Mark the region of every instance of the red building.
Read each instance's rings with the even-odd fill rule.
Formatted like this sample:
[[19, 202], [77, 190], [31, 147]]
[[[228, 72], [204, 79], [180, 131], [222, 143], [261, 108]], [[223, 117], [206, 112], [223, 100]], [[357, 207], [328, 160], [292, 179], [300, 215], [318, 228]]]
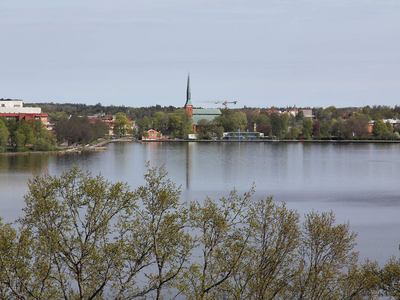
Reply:
[[158, 140], [163, 139], [163, 137], [161, 133], [153, 129], [151, 129], [147, 131], [148, 135], [148, 137], [142, 136], [142, 140]]

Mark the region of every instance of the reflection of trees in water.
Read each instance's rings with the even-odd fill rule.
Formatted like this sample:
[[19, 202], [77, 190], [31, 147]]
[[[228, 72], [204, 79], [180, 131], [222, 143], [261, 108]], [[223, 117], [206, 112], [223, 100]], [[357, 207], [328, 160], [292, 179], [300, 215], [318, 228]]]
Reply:
[[20, 154], [16, 155], [0, 155], [0, 172], [15, 172], [17, 171], [23, 173], [32, 173], [38, 171], [43, 171], [47, 170], [48, 166], [48, 155], [35, 155]]

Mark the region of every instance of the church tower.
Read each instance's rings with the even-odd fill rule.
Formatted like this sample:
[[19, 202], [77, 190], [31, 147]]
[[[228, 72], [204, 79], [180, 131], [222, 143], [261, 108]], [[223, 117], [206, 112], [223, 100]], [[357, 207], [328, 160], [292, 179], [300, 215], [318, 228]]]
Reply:
[[185, 108], [187, 112], [188, 111], [191, 116], [193, 116], [193, 106], [191, 102], [191, 98], [190, 83], [190, 74], [188, 74], [187, 87], [187, 92]]

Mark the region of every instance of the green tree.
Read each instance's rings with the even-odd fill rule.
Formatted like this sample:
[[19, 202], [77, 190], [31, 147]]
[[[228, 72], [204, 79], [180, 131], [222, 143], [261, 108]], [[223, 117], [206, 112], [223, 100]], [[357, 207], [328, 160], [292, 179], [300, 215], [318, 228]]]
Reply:
[[388, 127], [387, 138], [391, 139], [393, 136], [393, 132], [394, 130], [392, 125], [388, 120], [386, 123], [387, 129]]
[[249, 130], [250, 131], [254, 131], [254, 124], [258, 125], [257, 119], [258, 121], [259, 112], [255, 111], [251, 111], [251, 112], [247, 114], [247, 122], [248, 120], [247, 128], [245, 128]]
[[147, 131], [151, 126], [151, 120], [148, 118], [150, 117], [144, 116], [140, 122], [140, 126], [139, 124], [141, 130], [143, 131]]
[[250, 233], [240, 228], [246, 223], [246, 210], [249, 204], [251, 195], [255, 192], [252, 188], [243, 198], [238, 196], [237, 192], [233, 190], [228, 198], [222, 198], [217, 202], [207, 198], [201, 203], [197, 201], [191, 203], [191, 219], [194, 227], [199, 233], [197, 241], [202, 255], [200, 259], [196, 260], [181, 277], [181, 281], [178, 287], [182, 294], [186, 295], [188, 299], [214, 299], [219, 298], [219, 287], [224, 285], [228, 280], [238, 272], [240, 264], [244, 256], [247, 243]]
[[[132, 192], [125, 183], [109, 183], [100, 175], [94, 176], [75, 167], [58, 178], [49, 174], [41, 175], [37, 174], [29, 183], [29, 192], [25, 197], [25, 216], [17, 220], [21, 226], [17, 230], [9, 224], [0, 224], [0, 296], [5, 299], [102, 299], [106, 297], [112, 299], [131, 299], [148, 295], [160, 300], [163, 292], [178, 275], [190, 256], [190, 251], [193, 247], [193, 239], [188, 232], [189, 220], [189, 213], [184, 203], [179, 203], [180, 189], [167, 178], [167, 174], [163, 168], [148, 168], [148, 172], [144, 175], [145, 184]], [[140, 278], [140, 284], [136, 281]]]
[[34, 132], [33, 128], [31, 127], [29, 123], [24, 121], [20, 121], [19, 124], [18, 128], [17, 132], [18, 131], [25, 137], [22, 146], [24, 146], [29, 143], [31, 143], [33, 142]]
[[179, 131], [179, 137], [182, 138], [187, 138], [189, 133], [193, 132], [192, 129], [192, 124], [193, 124], [191, 115], [184, 109], [183, 108], [177, 110], [177, 114], [180, 118], [181, 122], [181, 127]]
[[376, 139], [385, 139], [387, 138], [388, 130], [387, 125], [382, 121], [384, 120], [376, 120], [374, 123], [372, 131], [373, 134]]
[[149, 138], [149, 135], [148, 131], [144, 131], [142, 136], [141, 139], [142, 137]]
[[17, 220], [21, 225], [19, 232], [9, 232], [9, 239], [10, 247], [3, 249], [0, 255], [3, 262], [6, 257], [9, 263], [1, 266], [1, 274], [6, 277], [1, 289], [19, 299], [89, 299], [104, 296], [104, 290], [107, 284], [116, 279], [116, 268], [120, 268], [124, 265], [121, 256], [121, 243], [114, 241], [113, 237], [117, 233], [113, 228], [113, 223], [125, 209], [133, 209], [135, 205], [135, 197], [128, 189], [126, 185], [121, 183], [111, 184], [100, 176], [92, 177], [90, 173], [85, 173], [77, 168], [73, 168], [68, 172], [64, 172], [60, 179], [48, 174], [42, 176], [36, 175], [28, 184], [29, 192], [25, 197], [25, 216]]
[[13, 143], [17, 149], [25, 149], [26, 141], [27, 139], [22, 130], [17, 130], [13, 132], [12, 139]]
[[214, 130], [216, 135], [218, 138], [222, 138], [223, 137], [224, 129], [222, 126], [219, 126]]
[[303, 120], [304, 116], [304, 115], [303, 111], [298, 111], [297, 116], [296, 114], [295, 121], [297, 122], [301, 122]]
[[400, 260], [392, 257], [386, 264], [379, 272], [379, 277], [381, 285], [382, 295], [392, 297], [395, 299], [400, 299]]
[[369, 121], [369, 117], [366, 115], [361, 114], [357, 113], [357, 114], [353, 115], [346, 120], [346, 125], [348, 128], [351, 134], [352, 135], [356, 137], [363, 137], [367, 136], [368, 132], [367, 129], [367, 125]]
[[300, 130], [298, 128], [294, 127], [290, 127], [287, 135], [287, 138], [292, 139], [297, 139], [300, 133]]
[[13, 145], [20, 150], [24, 150], [26, 145], [27, 144], [31, 143], [33, 139], [33, 130], [25, 120], [19, 121], [18, 122], [14, 120], [13, 119], [8, 126], [10, 133], [11, 140]]
[[167, 178], [168, 174], [163, 168], [151, 168], [147, 164], [148, 170], [144, 177], [145, 184], [131, 192], [125, 183], [110, 183], [100, 175], [94, 176], [75, 167], [66, 172], [59, 178], [47, 174], [37, 174], [28, 182], [29, 192], [25, 197], [25, 215], [18, 220], [19, 227], [0, 222], [0, 299], [125, 299], [144, 298], [160, 299], [168, 293], [192, 299], [376, 299], [379, 293], [395, 297], [399, 296], [400, 263], [392, 258], [382, 270], [374, 263], [367, 261], [361, 264], [354, 249], [356, 234], [350, 231], [349, 223], [336, 224], [333, 213], [308, 213], [300, 225], [298, 212], [272, 202], [272, 197], [255, 201], [251, 199], [253, 188], [241, 198], [234, 189], [229, 196], [216, 201], [207, 197], [204, 201], [194, 201], [188, 204], [180, 201], [180, 188]]
[[32, 143], [33, 145], [33, 150], [36, 151], [49, 151], [53, 150], [56, 144], [56, 140], [54, 135], [52, 132], [48, 131], [46, 127], [42, 122], [41, 120], [31, 120], [30, 119], [29, 124], [33, 129], [34, 130]]
[[224, 109], [221, 116], [216, 117], [216, 124], [223, 127], [225, 131], [230, 132], [234, 132], [239, 130], [244, 131], [247, 125], [247, 119], [246, 115], [242, 112], [233, 112], [232, 110], [228, 109]]
[[274, 136], [281, 137], [282, 135], [282, 131], [283, 127], [282, 125], [282, 121], [279, 115], [274, 113], [270, 115], [270, 121], [272, 133]]
[[368, 299], [373, 299], [377, 296], [376, 287], [377, 282], [374, 275], [377, 265], [366, 262], [361, 268], [357, 265], [358, 259], [358, 253], [354, 252], [356, 234], [350, 231], [349, 223], [335, 225], [335, 218], [332, 212], [319, 214], [315, 212], [311, 212], [305, 216], [305, 220], [302, 227], [301, 240], [298, 249], [298, 269], [295, 275], [292, 286], [289, 290], [290, 299], [355, 299], [363, 299], [364, 297]]
[[292, 281], [293, 275], [297, 273], [296, 266], [296, 250], [300, 244], [299, 214], [283, 205], [279, 205], [272, 202], [272, 196], [255, 202], [250, 207], [248, 216], [249, 246], [241, 262], [240, 271], [236, 273], [228, 288], [230, 294], [228, 298], [245, 299], [284, 299], [289, 285]]
[[324, 120], [320, 122], [320, 136], [326, 138], [331, 138], [331, 134], [330, 133], [331, 129], [330, 122], [326, 121], [328, 120]]
[[334, 106], [331, 106], [324, 109], [318, 109], [317, 114], [316, 116], [318, 120], [322, 121], [325, 120], [329, 122], [333, 119], [337, 119], [340, 117], [344, 118], [344, 114], [342, 109], [338, 109]]
[[237, 121], [237, 126], [236, 130], [239, 129], [242, 131], [244, 131], [247, 125], [247, 119], [246, 114], [240, 111], [234, 113], [234, 119], [236, 123]]
[[301, 133], [302, 131], [302, 136], [307, 139], [310, 139], [311, 137], [313, 127], [313, 123], [312, 119], [308, 118], [303, 118], [302, 122]]
[[205, 132], [209, 130], [210, 125], [208, 121], [205, 119], [200, 119], [197, 123], [197, 131], [205, 133]]
[[362, 112], [363, 114], [368, 115], [370, 114], [371, 110], [370, 106], [368, 105], [364, 107], [363, 106]]
[[257, 121], [257, 127], [261, 125], [266, 125], [270, 127], [270, 120], [269, 115], [264, 113], [260, 113], [258, 116]]
[[171, 135], [173, 138], [178, 137], [182, 126], [182, 122], [181, 118], [177, 115], [173, 114], [169, 114], [171, 115], [168, 115], [169, 121], [169, 128], [171, 132]]
[[340, 139], [348, 139], [351, 135], [351, 134], [347, 126], [346, 127], [347, 123], [340, 118], [332, 125], [332, 135], [335, 136]]
[[161, 131], [167, 131], [168, 129], [168, 117], [164, 112], [160, 111], [159, 111], [155, 113], [154, 122], [154, 128]]
[[282, 133], [283, 137], [286, 137], [287, 132], [288, 132], [290, 121], [290, 116], [287, 114], [283, 114], [279, 117], [281, 118], [282, 129]]
[[[126, 231], [126, 236], [135, 237], [128, 239], [134, 242], [129, 245], [129, 252], [126, 253], [130, 264], [135, 264], [137, 257], [137, 250], [138, 246], [142, 241], [148, 247], [142, 248], [142, 254], [147, 253], [146, 265], [149, 270], [146, 274], [148, 281], [147, 285], [142, 289], [146, 293], [155, 291], [154, 299], [161, 299], [163, 295], [162, 291], [169, 282], [178, 276], [187, 262], [191, 257], [191, 251], [194, 246], [194, 241], [188, 231], [189, 225], [189, 215], [188, 211], [185, 207], [185, 203], [180, 203], [180, 196], [181, 192], [171, 180], [167, 178], [168, 174], [163, 167], [160, 168], [149, 168], [144, 177], [146, 184], [138, 188], [135, 192], [142, 204], [132, 216], [128, 215], [120, 220], [121, 231]], [[121, 291], [118, 295], [128, 295], [130, 294]], [[123, 278], [129, 278], [129, 272]], [[139, 244], [136, 239], [140, 239]]]
[[10, 134], [8, 129], [2, 120], [0, 120], [0, 152], [3, 152], [5, 148], [4, 146], [8, 141]]
[[121, 135], [129, 134], [132, 130], [132, 125], [124, 113], [117, 113], [114, 127], [114, 134], [118, 134], [116, 135], [123, 134]]

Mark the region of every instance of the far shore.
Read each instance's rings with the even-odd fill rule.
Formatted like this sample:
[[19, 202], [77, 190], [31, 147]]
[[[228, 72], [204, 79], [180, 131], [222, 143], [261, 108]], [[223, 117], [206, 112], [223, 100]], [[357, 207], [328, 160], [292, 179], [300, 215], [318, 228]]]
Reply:
[[73, 154], [80, 154], [84, 151], [94, 151], [109, 150], [105, 147], [108, 143], [123, 142], [152, 143], [174, 143], [178, 142], [197, 143], [315, 143], [319, 144], [326, 143], [343, 144], [356, 143], [360, 144], [372, 143], [376, 144], [385, 143], [400, 143], [400, 140], [300, 140], [290, 140], [268, 139], [246, 140], [199, 140], [177, 139], [146, 140], [122, 139], [115, 139], [101, 142], [97, 144], [85, 147], [80, 146], [78, 147], [71, 147], [67, 149], [63, 150], [55, 151], [37, 151], [15, 152], [8, 152], [0, 153], [0, 155], [4, 156], [27, 155], [33, 155], [54, 154], [58, 155]]
[[171, 139], [173, 140], [167, 139], [169, 140], [152, 140], [136, 141], [144, 143], [149, 142], [211, 142], [216, 143], [220, 142], [225, 143], [244, 143], [248, 142], [255, 143], [274, 143], [278, 142], [287, 143], [400, 143], [400, 140], [300, 140], [287, 140], [271, 139], [243, 140], [198, 140], [176, 139]]

